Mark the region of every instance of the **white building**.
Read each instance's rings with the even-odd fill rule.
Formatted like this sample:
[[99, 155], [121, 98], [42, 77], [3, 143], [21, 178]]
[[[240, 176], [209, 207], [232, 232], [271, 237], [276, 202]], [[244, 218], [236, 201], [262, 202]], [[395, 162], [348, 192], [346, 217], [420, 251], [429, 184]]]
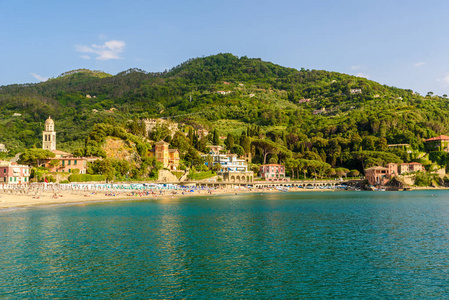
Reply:
[[[237, 154], [213, 154], [209, 156], [211, 156], [213, 160], [212, 163], [214, 165], [220, 164], [220, 169], [217, 173], [222, 176], [224, 181], [235, 182], [253, 182], [254, 173], [248, 170], [247, 162], [243, 159], [238, 158]], [[203, 155], [204, 158], [209, 155]]]

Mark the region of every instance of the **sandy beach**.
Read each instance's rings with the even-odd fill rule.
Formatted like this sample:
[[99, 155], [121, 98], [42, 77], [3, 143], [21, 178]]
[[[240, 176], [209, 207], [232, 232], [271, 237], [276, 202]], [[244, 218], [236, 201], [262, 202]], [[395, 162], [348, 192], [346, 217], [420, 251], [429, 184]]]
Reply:
[[[7, 210], [13, 208], [22, 208], [36, 206], [43, 206], [65, 204], [74, 204], [94, 202], [127, 201], [151, 199], [170, 199], [186, 197], [199, 196], [211, 197], [217, 195], [233, 195], [245, 193], [279, 193], [280, 191], [273, 189], [256, 190], [252, 189], [217, 189], [215, 190], [196, 190], [192, 192], [188, 192], [181, 190], [172, 190], [158, 191], [153, 194], [148, 194], [144, 192], [117, 192], [113, 193], [97, 192], [87, 191], [89, 192], [51, 191], [44, 191], [39, 193], [39, 195], [33, 194], [22, 194], [11, 192], [0, 192], [0, 210]], [[298, 191], [301, 189], [296, 189], [293, 191]]]
[[[169, 190], [139, 191], [103, 191], [79, 190], [75, 191], [59, 190], [44, 190], [37, 192], [33, 190], [28, 192], [13, 190], [0, 190], [0, 210], [8, 210], [14, 208], [22, 208], [34, 206], [42, 206], [64, 204], [74, 204], [94, 202], [127, 201], [151, 199], [170, 199], [196, 196], [202, 196], [209, 197], [219, 195], [236, 195], [246, 193], [280, 193], [281, 191], [272, 188], [270, 189], [264, 189], [200, 189], [189, 191], [179, 189]], [[289, 192], [298, 192], [324, 191], [322, 190], [309, 190], [294, 188], [290, 188]]]

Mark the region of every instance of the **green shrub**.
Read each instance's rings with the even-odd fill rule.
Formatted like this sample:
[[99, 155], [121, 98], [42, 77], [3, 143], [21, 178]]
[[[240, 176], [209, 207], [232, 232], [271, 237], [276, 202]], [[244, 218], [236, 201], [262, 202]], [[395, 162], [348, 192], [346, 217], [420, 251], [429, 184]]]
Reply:
[[201, 180], [216, 176], [216, 173], [212, 171], [207, 171], [203, 172], [200, 172], [190, 173], [188, 176], [189, 179], [194, 180]]
[[103, 181], [107, 178], [103, 175], [99, 175], [81, 174], [73, 174], [69, 176], [68, 180], [71, 182], [80, 182], [99, 181]]

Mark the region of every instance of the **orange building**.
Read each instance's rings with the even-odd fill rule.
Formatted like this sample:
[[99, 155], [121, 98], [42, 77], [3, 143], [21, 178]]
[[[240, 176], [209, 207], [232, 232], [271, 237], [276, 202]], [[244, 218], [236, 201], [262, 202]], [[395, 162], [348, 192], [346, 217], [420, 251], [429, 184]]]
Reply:
[[156, 142], [154, 148], [150, 150], [150, 155], [155, 156], [158, 162], [160, 162], [163, 164], [164, 168], [167, 168], [171, 170], [176, 170], [179, 166], [179, 153], [178, 149], [169, 149], [169, 143], [168, 143], [164, 141], [159, 141], [161, 142]]

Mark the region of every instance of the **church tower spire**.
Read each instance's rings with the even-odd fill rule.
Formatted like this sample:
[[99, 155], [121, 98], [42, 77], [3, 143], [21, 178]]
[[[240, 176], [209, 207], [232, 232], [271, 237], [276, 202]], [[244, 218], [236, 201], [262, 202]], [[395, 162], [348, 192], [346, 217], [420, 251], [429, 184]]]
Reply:
[[43, 149], [48, 150], [56, 150], [56, 133], [54, 129], [54, 122], [51, 118], [50, 115], [49, 117], [45, 122], [45, 129], [43, 132]]

